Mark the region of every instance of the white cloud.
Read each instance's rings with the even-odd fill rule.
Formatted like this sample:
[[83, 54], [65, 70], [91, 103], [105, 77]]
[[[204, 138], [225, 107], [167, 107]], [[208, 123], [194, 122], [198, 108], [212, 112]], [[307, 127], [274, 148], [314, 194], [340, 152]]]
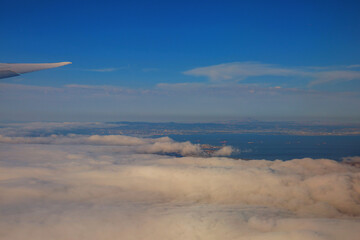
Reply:
[[[53, 135], [46, 137], [12, 137], [0, 135], [0, 143], [19, 144], [62, 144], [66, 145], [71, 144], [99, 145], [120, 146], [134, 146], [131, 150], [138, 153], [154, 153], [163, 154], [176, 153], [185, 156], [211, 156], [211, 155], [202, 150], [199, 144], [193, 144], [189, 142], [176, 142], [168, 137], [154, 138], [143, 138], [120, 135], [89, 135], [91, 136], [70, 134], [66, 136], [58, 135]], [[214, 153], [217, 156], [228, 156], [232, 154], [233, 149], [226, 146]]]
[[230, 156], [234, 151], [234, 149], [230, 146], [226, 146], [222, 147], [222, 148], [218, 150], [213, 153], [213, 156]]
[[[150, 154], [138, 154], [133, 152], [133, 146], [141, 146], [151, 140], [138, 138], [123, 139], [112, 136], [81, 139], [82, 144], [66, 145], [56, 143], [50, 144], [31, 144], [13, 143], [20, 138], [12, 138], [13, 144], [5, 143], [0, 144], [0, 229], [2, 239], [11, 240], [28, 238], [39, 239], [134, 239], [286, 239], [358, 239], [360, 232], [360, 169], [349, 164], [352, 160], [348, 159], [345, 164], [325, 159], [297, 159], [285, 162], [279, 161], [252, 160], [248, 161], [214, 157], [210, 158], [192, 157], [176, 158]], [[170, 143], [167, 138], [156, 140], [155, 143]], [[121, 144], [124, 139], [127, 145], [108, 146], [109, 143]], [[95, 145], [88, 145], [89, 141]]]

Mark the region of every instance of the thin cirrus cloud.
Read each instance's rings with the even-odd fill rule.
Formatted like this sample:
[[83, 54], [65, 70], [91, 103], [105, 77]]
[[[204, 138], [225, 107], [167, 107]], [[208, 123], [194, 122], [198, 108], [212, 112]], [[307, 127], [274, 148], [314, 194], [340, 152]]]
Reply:
[[112, 67], [98, 68], [84, 69], [82, 69], [86, 71], [97, 72], [113, 72], [121, 70], [128, 69], [130, 68], [130, 65], [126, 65], [128, 66]]
[[345, 68], [360, 68], [360, 64], [356, 64], [354, 65], [350, 65]]
[[119, 68], [100, 68], [98, 69], [87, 69], [87, 71], [98, 72], [113, 72], [119, 70]]
[[[0, 83], [0, 94], [2, 102], [11, 102], [11, 108], [3, 105], [1, 119], [5, 120], [12, 119], [27, 119], [32, 121], [47, 120], [55, 120], [60, 117], [49, 114], [55, 109], [63, 110], [60, 120], [73, 121], [79, 119], [83, 121], [89, 121], [88, 111], [97, 115], [91, 119], [97, 121], [101, 120], [106, 121], [114, 120], [120, 116], [130, 116], [134, 112], [147, 116], [170, 116], [167, 120], [174, 120], [171, 114], [175, 114], [196, 116], [201, 115], [238, 117], [244, 115], [272, 117], [278, 114], [298, 119], [299, 115], [309, 117], [325, 117], [359, 118], [359, 93], [355, 91], [346, 92], [340, 91], [329, 93], [325, 91], [320, 91], [311, 89], [289, 88], [276, 86], [270, 87], [233, 83], [178, 83], [174, 84], [168, 83], [157, 84], [154, 88], [147, 89], [125, 88], [106, 85], [101, 86], [72, 84], [63, 86], [55, 87], [34, 86], [18, 84]], [[22, 115], [30, 110], [39, 112], [40, 114]], [[303, 109], [301, 114], [297, 109]], [[164, 109], [168, 109], [165, 115]], [[290, 110], [288, 106], [293, 106]], [[241, 108], [241, 113], [237, 110]]]
[[[9, 96], [18, 96], [21, 98], [25, 96], [46, 96], [52, 98], [64, 96], [72, 98], [86, 97], [87, 98], [103, 96], [107, 98], [123, 96], [121, 97], [129, 96], [142, 98], [151, 97], [168, 97], [166, 98], [187, 96], [198, 97], [220, 97], [225, 96], [229, 97], [260, 96], [293, 96], [321, 96], [328, 97], [327, 93], [310, 89], [288, 88], [284, 88], [279, 86], [271, 87], [254, 86], [250, 85], [233, 83], [213, 83], [209, 84], [203, 83], [158, 83], [154, 89], [141, 89], [117, 87], [109, 85], [92, 85], [70, 84], [59, 87], [32, 86], [19, 84], [12, 84], [2, 83], [0, 85], [1, 89], [0, 93], [3, 93], [3, 97]], [[357, 94], [351, 94], [348, 92], [333, 93], [332, 97], [344, 97], [357, 96]]]
[[308, 73], [301, 71], [293, 69], [278, 67], [272, 64], [265, 64], [254, 62], [235, 62], [231, 63], [228, 63], [197, 68], [183, 72], [187, 75], [200, 76], [204, 76], [208, 77], [211, 81], [234, 80], [241, 80], [245, 79], [249, 77], [262, 76], [284, 76], [305, 75]]
[[331, 82], [337, 82], [341, 81], [342, 82], [356, 80], [360, 80], [360, 71], [326, 71], [322, 72], [314, 73], [315, 78], [317, 78], [314, 81], [310, 82], [309, 86], [317, 85], [319, 84], [323, 84]]
[[308, 80], [309, 82], [308, 86], [312, 86], [332, 82], [339, 82], [356, 80], [360, 80], [360, 71], [348, 70], [349, 69], [358, 68], [360, 65], [352, 65], [344, 67], [339, 67], [340, 69], [333, 70], [333, 67], [296, 67], [298, 68], [282, 67], [277, 65], [254, 62], [234, 62], [196, 68], [183, 72], [185, 75], [198, 76], [203, 76], [208, 77], [211, 82], [236, 81], [241, 81], [252, 77], [267, 76], [290, 77], [301, 77]]

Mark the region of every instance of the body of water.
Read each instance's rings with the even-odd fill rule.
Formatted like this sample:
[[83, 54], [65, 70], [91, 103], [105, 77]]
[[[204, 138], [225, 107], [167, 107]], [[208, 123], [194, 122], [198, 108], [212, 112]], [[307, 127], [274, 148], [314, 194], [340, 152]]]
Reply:
[[267, 135], [245, 134], [208, 134], [204, 135], [170, 135], [171, 138], [177, 141], [189, 141], [193, 143], [217, 145], [230, 145], [239, 150], [230, 157], [246, 159], [288, 160], [298, 158], [325, 158], [340, 161], [343, 157], [356, 156], [360, 156], [360, 136], [305, 136], [283, 135]]

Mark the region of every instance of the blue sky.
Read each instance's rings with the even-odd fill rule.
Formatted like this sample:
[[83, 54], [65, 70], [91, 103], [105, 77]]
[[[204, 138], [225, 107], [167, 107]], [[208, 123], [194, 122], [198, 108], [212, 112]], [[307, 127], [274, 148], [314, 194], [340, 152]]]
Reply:
[[356, 1], [19, 1], [2, 1], [0, 24], [2, 35], [0, 39], [0, 62], [44, 62], [73, 61], [72, 65], [56, 69], [27, 74], [20, 77], [5, 79], [0, 82], [0, 99], [1, 121], [105, 121], [128, 120], [161, 121], [206, 121], [233, 120], [249, 117], [265, 120], [277, 119], [292, 120], [334, 120], [358, 122], [360, 118], [360, 41], [360, 2]]

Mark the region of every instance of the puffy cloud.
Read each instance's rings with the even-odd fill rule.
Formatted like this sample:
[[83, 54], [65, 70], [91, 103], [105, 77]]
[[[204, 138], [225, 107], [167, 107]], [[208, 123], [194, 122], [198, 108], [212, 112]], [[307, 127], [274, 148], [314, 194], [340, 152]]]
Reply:
[[155, 142], [154, 144], [142, 146], [142, 147], [138, 149], [139, 152], [152, 153], [173, 153], [171, 152], [179, 153], [183, 156], [194, 155], [200, 155], [203, 153], [201, 149], [199, 144], [193, 144], [189, 142], [181, 142], [183, 143], [174, 142], [170, 140], [170, 141]]
[[213, 153], [213, 156], [230, 156], [234, 151], [234, 149], [230, 146], [226, 146], [222, 147], [222, 148], [218, 150]]
[[[178, 158], [153, 154], [140, 154], [133, 151], [138, 147], [144, 148], [142, 153], [158, 152], [175, 149], [193, 153], [197, 148], [187, 143], [179, 143], [166, 138], [154, 139], [119, 136], [74, 136], [63, 137], [48, 137], [49, 144], [22, 144], [38, 142], [41, 138], [5, 138], [0, 145], [0, 231], [2, 239], [8, 240], [29, 238], [40, 239], [177, 239], [342, 239], [357, 239], [360, 233], [360, 169], [348, 163], [358, 160], [349, 157], [344, 163], [325, 159], [295, 159], [290, 161], [242, 160], [214, 157], [210, 158], [196, 157], [186, 157]], [[230, 151], [225, 146], [221, 151]]]

